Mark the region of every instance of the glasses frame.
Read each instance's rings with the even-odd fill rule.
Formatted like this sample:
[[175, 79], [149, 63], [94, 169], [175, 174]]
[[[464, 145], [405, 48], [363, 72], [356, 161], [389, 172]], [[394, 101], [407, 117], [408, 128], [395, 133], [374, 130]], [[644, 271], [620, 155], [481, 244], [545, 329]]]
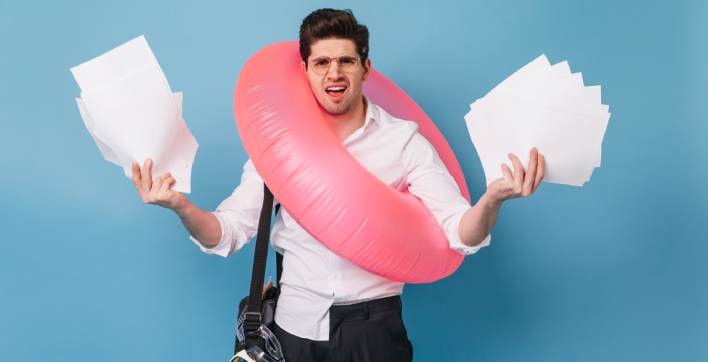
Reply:
[[[356, 70], [358, 66], [359, 62], [362, 57], [355, 57], [356, 64], [354, 68], [350, 71], [346, 71], [341, 68], [341, 64], [339, 58], [346, 56], [350, 56], [354, 57], [352, 54], [345, 53], [337, 57], [318, 56], [307, 62], [314, 73], [321, 75], [327, 74], [332, 64], [332, 60], [336, 60], [338, 68], [343, 72], [350, 73]], [[314, 62], [316, 58], [327, 58], [329, 61], [329, 65], [326, 70], [322, 73], [317, 72], [313, 66], [312, 62]]]

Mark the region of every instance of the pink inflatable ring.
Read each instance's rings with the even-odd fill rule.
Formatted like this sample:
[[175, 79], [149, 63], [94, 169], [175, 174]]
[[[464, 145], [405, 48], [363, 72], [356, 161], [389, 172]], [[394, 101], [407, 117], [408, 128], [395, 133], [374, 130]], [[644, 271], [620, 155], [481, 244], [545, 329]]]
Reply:
[[[236, 123], [245, 148], [259, 173], [283, 207], [304, 229], [331, 251], [366, 270], [391, 280], [409, 283], [433, 282], [452, 274], [462, 262], [464, 256], [450, 249], [448, 241], [433, 216], [420, 200], [408, 192], [400, 193], [378, 179], [352, 157], [325, 121], [300, 64], [301, 60], [296, 40], [274, 44], [261, 49], [246, 62], [237, 81], [234, 97]], [[421, 133], [434, 147], [459, 186], [463, 196], [469, 201], [469, 195], [460, 166], [445, 139], [421, 108], [397, 86], [374, 69], [362, 92], [374, 103], [379, 105], [394, 117], [417, 122]]]

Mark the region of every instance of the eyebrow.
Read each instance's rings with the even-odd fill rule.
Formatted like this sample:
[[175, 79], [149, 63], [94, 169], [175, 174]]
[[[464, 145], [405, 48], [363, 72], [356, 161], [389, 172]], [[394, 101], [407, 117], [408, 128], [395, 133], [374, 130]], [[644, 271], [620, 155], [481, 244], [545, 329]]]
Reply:
[[322, 57], [333, 58], [337, 58], [344, 55], [351, 55], [357, 57], [361, 57], [356, 54], [348, 53], [343, 53], [337, 56], [331, 57], [325, 56], [327, 55], [322, 55], [312, 56], [313, 60], [315, 58]]

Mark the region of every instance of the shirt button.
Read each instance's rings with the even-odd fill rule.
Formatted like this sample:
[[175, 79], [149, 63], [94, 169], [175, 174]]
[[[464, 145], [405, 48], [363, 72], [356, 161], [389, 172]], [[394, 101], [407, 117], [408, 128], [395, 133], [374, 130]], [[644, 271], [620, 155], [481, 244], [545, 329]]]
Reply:
[[333, 278], [336, 279], [339, 277], [336, 275], [334, 275]]

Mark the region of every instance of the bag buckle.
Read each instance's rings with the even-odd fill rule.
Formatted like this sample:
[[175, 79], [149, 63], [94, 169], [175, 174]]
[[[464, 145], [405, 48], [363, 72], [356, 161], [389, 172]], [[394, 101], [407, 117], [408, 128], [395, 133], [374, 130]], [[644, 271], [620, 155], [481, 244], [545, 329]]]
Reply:
[[246, 335], [247, 336], [252, 338], [257, 337], [257, 332], [261, 325], [261, 313], [255, 312], [246, 312], [244, 320], [243, 328]]

